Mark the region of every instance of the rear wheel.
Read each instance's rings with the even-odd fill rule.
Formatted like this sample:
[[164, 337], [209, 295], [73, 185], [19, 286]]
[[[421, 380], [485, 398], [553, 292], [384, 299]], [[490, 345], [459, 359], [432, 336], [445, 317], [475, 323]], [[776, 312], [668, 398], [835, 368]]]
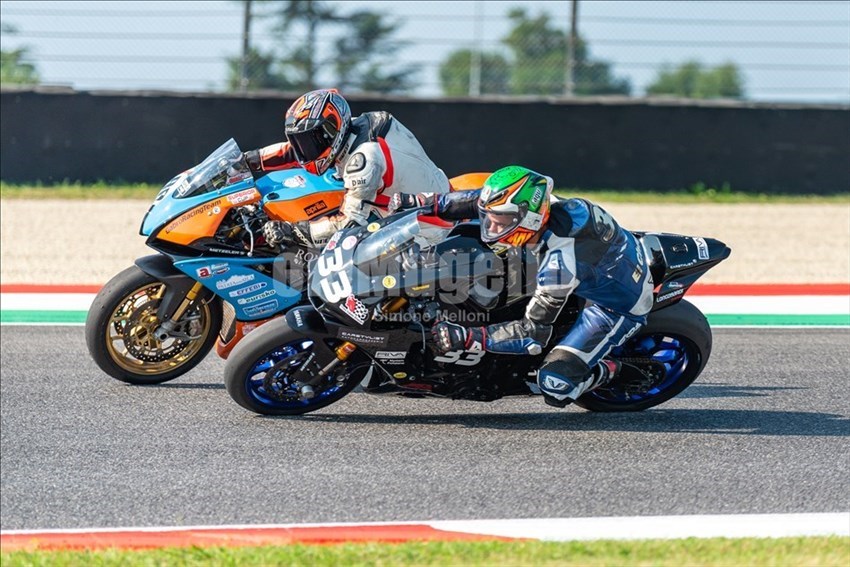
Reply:
[[368, 363], [357, 363], [357, 352], [346, 362], [342, 363], [318, 383], [310, 385], [311, 397], [306, 397], [302, 389], [303, 385], [293, 380], [293, 375], [300, 370], [318, 371], [318, 366], [312, 360], [314, 341], [292, 330], [283, 316], [265, 324], [237, 345], [227, 360], [225, 367], [225, 384], [230, 397], [244, 408], [257, 413], [267, 415], [300, 415], [323, 408], [339, 400], [351, 391], [361, 380], [368, 368]]
[[712, 335], [705, 316], [693, 305], [684, 300], [674, 305], [650, 315], [648, 323], [636, 336], [620, 347], [612, 350], [610, 357], [620, 361], [622, 365], [621, 372], [612, 383], [587, 393], [575, 401], [576, 405], [592, 411], [612, 412], [639, 411], [661, 404], [679, 394], [697, 378], [705, 366], [711, 353]]
[[116, 379], [133, 384], [155, 384], [171, 380], [186, 373], [201, 361], [213, 346], [222, 323], [222, 308], [218, 299], [205, 303], [200, 302], [188, 310], [178, 323], [176, 330], [185, 336], [158, 340], [154, 332], [162, 323], [156, 315], [165, 285], [136, 266], [131, 266], [110, 280], [97, 295], [88, 313], [85, 330], [87, 346], [92, 357], [102, 370]]

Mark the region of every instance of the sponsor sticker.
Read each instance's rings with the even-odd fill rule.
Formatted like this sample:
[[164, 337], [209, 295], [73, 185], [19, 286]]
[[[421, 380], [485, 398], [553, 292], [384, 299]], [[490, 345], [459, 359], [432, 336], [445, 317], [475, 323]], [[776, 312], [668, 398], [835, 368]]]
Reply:
[[678, 289], [678, 290], [658, 296], [656, 303], [660, 303], [668, 300], [675, 297], [683, 294], [685, 289]]
[[253, 189], [248, 189], [246, 190], [240, 191], [226, 197], [227, 201], [233, 205], [237, 205], [243, 203], [248, 202], [253, 200], [258, 193]]
[[357, 344], [369, 346], [385, 346], [389, 340], [385, 334], [372, 333], [365, 331], [357, 331], [340, 327], [336, 335], [340, 338]]
[[672, 265], [669, 266], [670, 269], [678, 269], [692, 266], [696, 264], [698, 260], [694, 259], [687, 262], [678, 264]]
[[383, 278], [382, 283], [385, 288], [390, 289], [396, 286], [397, 281], [395, 277], [391, 275], [388, 275]]
[[302, 316], [300, 310], [296, 310], [292, 312], [296, 323], [298, 327], [300, 327], [304, 325]]
[[222, 290], [237, 286], [255, 280], [255, 274], [246, 274], [244, 275], [234, 275], [226, 279], [216, 282], [215, 286], [217, 290]]
[[242, 332], [243, 336], [246, 335], [257, 328], [260, 325], [253, 323], [246, 323], [242, 325]]
[[328, 208], [327, 204], [321, 200], [304, 208], [305, 213], [309, 216], [312, 216]]
[[254, 296], [249, 297], [237, 300], [237, 304], [242, 305], [256, 302], [274, 295], [276, 294], [275, 290], [268, 290]]
[[353, 295], [349, 295], [345, 301], [339, 305], [340, 310], [347, 314], [347, 315], [360, 324], [364, 324], [368, 316], [368, 310], [362, 302]]
[[225, 263], [220, 263], [207, 266], [203, 266], [195, 270], [198, 278], [205, 278], [209, 277], [213, 275], [220, 275], [226, 273], [229, 269], [229, 265]]
[[306, 178], [301, 175], [296, 175], [286, 179], [283, 183], [284, 186], [289, 188], [306, 187]]
[[278, 299], [273, 300], [269, 301], [253, 306], [246, 307], [244, 310], [245, 314], [252, 317], [257, 316], [276, 311], [278, 307]]
[[355, 246], [357, 242], [357, 238], [353, 235], [352, 235], [345, 238], [342, 242], [341, 246], [343, 250], [350, 250]]
[[376, 222], [374, 222], [367, 225], [367, 231], [371, 233], [373, 233], [379, 230], [380, 228], [380, 224]]
[[166, 226], [165, 233], [167, 234], [174, 230], [183, 223], [196, 216], [203, 213], [211, 211], [217, 215], [220, 211], [221, 199], [216, 200], [199, 206], [185, 213]]
[[248, 254], [245, 251], [220, 248], [217, 247], [207, 246], [207, 250], [211, 252], [219, 254], [232, 255], [244, 255]]
[[697, 247], [698, 257], [700, 259], [709, 259], [709, 255], [708, 246], [704, 238], [698, 237], [693, 239]]
[[666, 284], [666, 288], [669, 289], [680, 289], [684, 287], [684, 285], [680, 283], [675, 281], [671, 281]]
[[338, 231], [332, 235], [325, 246], [326, 250], [333, 250], [336, 246], [342, 234], [342, 231]]
[[407, 351], [378, 351], [375, 355], [376, 358], [386, 365], [403, 365], [407, 354]]
[[259, 282], [230, 292], [228, 297], [237, 297], [245, 295], [259, 290], [266, 287], [268, 285], [264, 282]]

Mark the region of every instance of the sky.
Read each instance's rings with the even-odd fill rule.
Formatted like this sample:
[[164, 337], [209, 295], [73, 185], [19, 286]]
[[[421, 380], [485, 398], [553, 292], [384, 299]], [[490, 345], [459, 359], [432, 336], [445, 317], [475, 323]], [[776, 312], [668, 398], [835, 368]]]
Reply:
[[[732, 60], [743, 70], [747, 95], [751, 100], [850, 103], [850, 1], [626, 1], [579, 0], [579, 33], [588, 41], [593, 58], [611, 61], [615, 75], [630, 78], [634, 94], [641, 96], [662, 63], [677, 64], [692, 58], [713, 66]], [[4, 0], [0, 4], [2, 26], [14, 26], [19, 33], [2, 35], [3, 50], [27, 46], [44, 82], [84, 89], [148, 88], [186, 90], [223, 90], [226, 74], [225, 57], [238, 55], [241, 48], [242, 5], [237, 1], [141, 2], [124, 0], [88, 2]], [[415, 95], [438, 96], [440, 92], [437, 70], [440, 61], [455, 49], [479, 45], [486, 50], [497, 49], [511, 26], [505, 14], [513, 7], [523, 7], [532, 15], [548, 12], [565, 31], [569, 25], [570, 1], [486, 1], [420, 2], [346, 0], [332, 3], [342, 14], [360, 9], [378, 10], [401, 22], [397, 36], [410, 44], [398, 53], [397, 60], [422, 64]], [[253, 43], [265, 49], [298, 43], [300, 31], [288, 37], [272, 32], [270, 19], [254, 21]], [[335, 37], [322, 37], [322, 48], [328, 48]]]

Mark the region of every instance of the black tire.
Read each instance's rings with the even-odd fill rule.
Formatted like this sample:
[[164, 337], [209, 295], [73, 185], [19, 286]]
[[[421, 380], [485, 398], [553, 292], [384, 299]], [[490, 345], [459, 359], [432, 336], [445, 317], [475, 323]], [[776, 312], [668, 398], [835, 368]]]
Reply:
[[574, 402], [578, 406], [591, 411], [604, 412], [620, 412], [641, 411], [658, 405], [676, 396], [688, 387], [701, 373], [710, 357], [712, 346], [712, 332], [706, 319], [699, 309], [689, 302], [683, 300], [673, 305], [649, 315], [648, 323], [631, 341], [638, 341], [643, 337], [661, 334], [674, 336], [682, 340], [697, 359], [695, 363], [689, 366], [676, 381], [654, 396], [634, 402], [619, 402], [613, 403], [602, 398], [605, 392], [605, 387], [595, 394], [593, 390], [587, 393]]
[[144, 363], [140, 361], [135, 367], [125, 360], [123, 366], [108, 346], [113, 314], [137, 291], [147, 286], [154, 286], [161, 282], [134, 265], [121, 272], [109, 281], [96, 296], [88, 313], [85, 326], [85, 334], [88, 350], [99, 368], [115, 379], [132, 384], [141, 385], [157, 384], [171, 380], [184, 374], [200, 363], [213, 347], [222, 324], [222, 303], [217, 299], [199, 307], [200, 316], [209, 318], [209, 324], [206, 329], [206, 335], [196, 340], [201, 342], [200, 347], [192, 346], [193, 353], [171, 368], [159, 370], [152, 364], [146, 372]]
[[[356, 378], [357, 370], [352, 371], [347, 381], [331, 394], [321, 399], [310, 400], [299, 407], [280, 407], [263, 403], [251, 395], [251, 372], [259, 362], [284, 345], [308, 339], [290, 328], [285, 317], [279, 317], [254, 330], [249, 336], [236, 345], [225, 363], [224, 378], [227, 391], [233, 400], [242, 407], [256, 413], [264, 415], [300, 415], [321, 409], [341, 399], [357, 386], [361, 380]], [[359, 365], [356, 360], [360, 358], [355, 351], [348, 364]]]

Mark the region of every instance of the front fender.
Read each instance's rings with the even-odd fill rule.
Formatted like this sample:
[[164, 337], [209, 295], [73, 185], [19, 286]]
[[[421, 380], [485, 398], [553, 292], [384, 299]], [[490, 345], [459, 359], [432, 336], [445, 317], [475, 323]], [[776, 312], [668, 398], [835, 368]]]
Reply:
[[324, 320], [316, 309], [308, 305], [292, 308], [285, 315], [288, 324], [291, 329], [311, 339], [324, 338], [328, 336], [329, 332]]
[[[174, 267], [173, 260], [169, 257], [162, 254], [155, 254], [138, 258], [135, 262], [136, 266], [147, 274], [157, 279], [167, 287], [161, 301], [156, 314], [160, 321], [168, 320], [173, 315], [196, 281]], [[214, 294], [205, 287], [198, 297], [205, 300]]]

